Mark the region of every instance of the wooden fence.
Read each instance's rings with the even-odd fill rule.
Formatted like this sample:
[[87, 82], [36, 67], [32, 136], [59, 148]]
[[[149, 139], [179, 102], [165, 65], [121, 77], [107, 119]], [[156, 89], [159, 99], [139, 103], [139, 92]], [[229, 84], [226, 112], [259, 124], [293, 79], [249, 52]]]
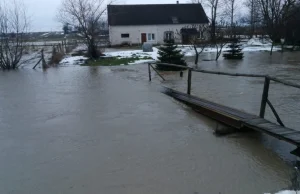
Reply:
[[262, 98], [261, 103], [259, 116], [264, 119], [266, 107], [268, 104], [276, 118], [278, 123], [282, 126], [284, 126], [284, 125], [278, 114], [268, 97], [269, 91], [270, 81], [276, 82], [288, 86], [300, 89], [300, 85], [298, 84], [287, 81], [280, 79], [267, 75], [253, 74], [233, 73], [221, 72], [205, 70], [195, 69], [190, 67], [172, 64], [162, 63], [149, 63], [148, 65], [149, 77], [149, 81], [151, 81], [151, 67], [165, 82], [165, 79], [153, 65], [157, 64], [172, 67], [178, 67], [183, 69], [188, 70], [187, 85], [187, 94], [189, 95], [191, 94], [192, 76], [192, 72], [196, 72], [200, 73], [211, 74], [221, 75], [232, 76], [249, 77], [264, 78], [264, 86], [262, 94]]

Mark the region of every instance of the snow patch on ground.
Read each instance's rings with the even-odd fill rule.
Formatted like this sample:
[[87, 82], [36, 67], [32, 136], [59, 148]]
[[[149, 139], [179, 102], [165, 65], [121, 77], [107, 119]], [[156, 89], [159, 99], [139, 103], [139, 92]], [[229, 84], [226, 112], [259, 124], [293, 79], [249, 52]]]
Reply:
[[281, 191], [275, 194], [300, 194], [300, 191], [284, 190], [286, 191]]
[[[158, 54], [158, 48], [154, 47], [153, 48], [153, 52], [144, 52], [141, 50], [123, 50], [107, 51], [103, 53], [104, 55], [105, 53], [106, 57], [128, 58], [138, 58], [141, 60], [137, 60], [134, 62], [129, 64], [137, 64], [151, 62], [157, 60], [159, 55]], [[269, 51], [271, 50], [272, 42], [268, 39], [256, 38], [252, 38], [252, 39], [241, 42], [242, 46], [244, 52], [250, 52]], [[178, 49], [186, 56], [195, 56], [195, 52], [193, 47], [190, 45], [178, 45]], [[78, 64], [78, 61], [83, 61], [81, 64], [84, 63], [84, 62], [87, 58], [83, 57], [67, 57], [60, 63], [63, 64]], [[198, 53], [199, 52], [208, 53], [216, 53], [217, 49], [214, 47], [206, 47], [202, 52], [202, 48], [197, 48]], [[79, 45], [78, 47], [74, 49], [72, 53], [84, 50], [88, 50], [87, 49], [86, 45]], [[226, 51], [230, 50], [229, 45], [230, 44], [228, 44], [223, 47], [222, 51]], [[272, 51], [277, 51], [282, 49], [278, 47], [274, 47]], [[151, 59], [146, 59], [148, 58], [153, 58]]]
[[153, 50], [153, 52], [144, 52], [141, 50], [136, 50], [120, 51], [108, 52], [104, 52], [105, 55], [109, 57], [115, 57], [124, 58], [137, 57], [141, 58], [146, 57], [150, 57], [154, 60], [157, 60], [158, 54], [158, 49], [154, 47]]
[[131, 65], [132, 64], [140, 64], [152, 62], [156, 61], [152, 59], [153, 60], [150, 59], [148, 60], [138, 60], [132, 63], [128, 63]]
[[[241, 45], [241, 48], [242, 46], [244, 52], [251, 52], [270, 51], [271, 49], [272, 43], [269, 39], [253, 38], [249, 40], [246, 43]], [[190, 45], [181, 45], [177, 47], [179, 47], [184, 55], [187, 56], [195, 56], [195, 52], [193, 47]], [[202, 52], [202, 48], [197, 48], [197, 52], [210, 53], [216, 53], [217, 51], [218, 50], [214, 47], [206, 47]], [[223, 47], [222, 51], [226, 51], [230, 50], [229, 45], [230, 44], [228, 44]], [[273, 47], [273, 51], [278, 51], [282, 49], [279, 47]]]
[[46, 37], [51, 33], [45, 33], [40, 36], [42, 37]]
[[80, 65], [84, 63], [88, 58], [87, 57], [79, 56], [69, 56], [65, 58], [58, 64], [62, 64], [75, 65]]
[[[182, 53], [186, 56], [195, 56], [195, 52], [193, 47], [192, 49], [192, 46], [183, 46], [185, 47], [180, 46], [179, 48], [181, 49]], [[217, 51], [217, 49], [213, 47], [206, 47], [208, 48], [204, 48], [203, 51], [202, 51], [202, 48], [197, 48], [197, 52], [201, 52], [201, 50], [203, 53], [216, 53]], [[223, 49], [221, 50], [223, 51], [230, 50], [228, 47], [227, 49], [225, 45]]]
[[249, 46], [270, 46], [272, 45], [272, 41], [269, 39], [253, 38], [251, 39], [247, 42], [248, 47]]
[[[143, 57], [151, 57], [153, 60], [157, 60], [158, 56], [158, 48], [153, 47], [153, 52], [144, 52], [141, 50], [136, 50], [120, 51], [106, 52], [104, 53], [106, 56], [123, 58], [136, 57], [142, 58]], [[246, 52], [251, 52], [270, 51], [271, 49], [271, 43], [266, 43], [260, 42], [259, 43], [260, 39], [250, 39], [246, 44], [242, 45], [243, 51]], [[193, 47], [190, 45], [179, 45], [178, 47], [185, 56], [195, 56], [195, 52]], [[210, 53], [216, 53], [217, 49], [214, 47], [206, 47], [202, 52], [202, 48], [197, 48], [197, 52]], [[229, 45], [230, 44], [223, 46], [222, 52], [230, 50]], [[274, 47], [272, 51], [278, 51], [282, 49], [278, 47]]]
[[73, 52], [80, 51], [84, 51], [88, 50], [87, 46], [84, 44], [77, 46], [74, 50], [73, 48]]
[[[271, 49], [271, 47], [246, 47], [242, 50], [245, 52], [253, 52], [266, 51], [270, 51]], [[278, 51], [282, 49], [278, 47], [273, 47], [273, 51]]]

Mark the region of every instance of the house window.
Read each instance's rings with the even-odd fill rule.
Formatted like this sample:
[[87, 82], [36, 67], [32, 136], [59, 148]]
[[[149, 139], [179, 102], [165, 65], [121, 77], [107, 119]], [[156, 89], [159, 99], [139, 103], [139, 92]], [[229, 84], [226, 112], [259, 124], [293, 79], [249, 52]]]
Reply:
[[178, 18], [176, 17], [172, 17], [172, 20], [173, 24], [178, 24], [179, 22], [178, 23]]
[[153, 33], [148, 33], [148, 41], [154, 41], [155, 39], [155, 34]]
[[204, 39], [204, 32], [202, 31], [201, 30], [198, 34], [197, 38], [200, 39]]
[[124, 34], [121, 34], [121, 38], [129, 38], [130, 37], [128, 33]]
[[164, 33], [164, 39], [167, 40], [174, 40], [174, 32], [172, 31], [167, 31], [165, 32]]

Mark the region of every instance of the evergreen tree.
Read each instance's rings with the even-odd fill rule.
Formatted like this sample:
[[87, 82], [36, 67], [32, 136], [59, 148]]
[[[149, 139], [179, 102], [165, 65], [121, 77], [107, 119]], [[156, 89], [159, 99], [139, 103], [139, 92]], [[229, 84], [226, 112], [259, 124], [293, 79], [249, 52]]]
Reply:
[[67, 22], [65, 25], [64, 23], [63, 30], [65, 35], [68, 34], [69, 34], [69, 24]]
[[242, 51], [241, 44], [239, 44], [239, 42], [238, 38], [232, 38], [231, 40], [231, 44], [229, 46], [230, 50], [224, 52], [223, 57], [226, 59], [243, 59], [244, 55], [244, 53]]
[[[184, 59], [183, 60], [184, 55], [180, 53], [182, 52], [181, 51], [177, 49], [177, 45], [174, 44], [174, 40], [167, 40], [164, 45], [160, 47], [158, 52], [159, 56], [158, 58], [159, 62], [164, 63], [174, 64], [178, 65], [187, 66], [187, 65]], [[158, 70], [173, 71], [178, 71], [183, 70], [183, 68], [173, 67], [161, 65], [157, 64], [156, 66]]]

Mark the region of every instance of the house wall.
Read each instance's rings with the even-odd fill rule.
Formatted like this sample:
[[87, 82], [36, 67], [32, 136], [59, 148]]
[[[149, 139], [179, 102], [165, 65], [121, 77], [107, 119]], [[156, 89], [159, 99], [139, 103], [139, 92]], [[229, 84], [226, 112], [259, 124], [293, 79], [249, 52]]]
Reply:
[[[119, 45], [124, 43], [135, 44], [140, 44], [142, 43], [141, 36], [142, 33], [147, 33], [145, 34], [151, 33], [155, 34], [155, 40], [148, 40], [148, 34], [147, 37], [147, 42], [149, 42], [153, 44], [162, 44], [164, 41], [164, 32], [167, 31], [173, 31], [175, 36], [175, 40], [177, 43], [181, 43], [181, 37], [179, 33], [182, 28], [189, 26], [188, 24], [175, 24], [173, 25], [152, 25], [130, 26], [109, 26], [109, 30], [110, 40], [111, 45]], [[121, 34], [129, 34], [129, 38], [123, 38], [122, 39]], [[200, 25], [207, 25], [205, 24], [197, 24]]]

